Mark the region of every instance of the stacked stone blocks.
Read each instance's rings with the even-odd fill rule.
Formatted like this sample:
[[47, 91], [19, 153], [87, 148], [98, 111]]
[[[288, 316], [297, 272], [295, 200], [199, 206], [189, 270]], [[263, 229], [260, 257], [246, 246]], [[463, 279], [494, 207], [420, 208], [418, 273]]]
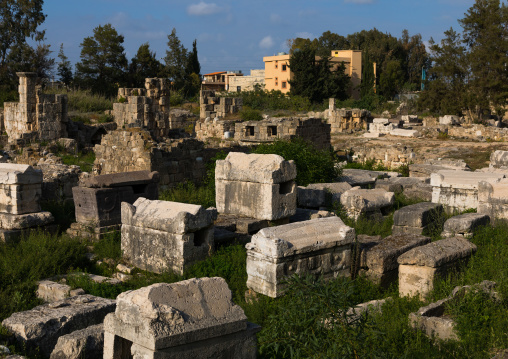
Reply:
[[220, 97], [212, 90], [202, 90], [200, 93], [200, 118], [220, 118], [224, 117], [228, 114], [238, 113], [243, 107], [243, 99], [238, 97], [239, 98], [225, 97]]
[[336, 99], [330, 97], [329, 101], [328, 122], [331, 126], [331, 133], [340, 133], [358, 131], [367, 129], [367, 125], [368, 121], [371, 116], [370, 112], [368, 110], [356, 109], [336, 109]]

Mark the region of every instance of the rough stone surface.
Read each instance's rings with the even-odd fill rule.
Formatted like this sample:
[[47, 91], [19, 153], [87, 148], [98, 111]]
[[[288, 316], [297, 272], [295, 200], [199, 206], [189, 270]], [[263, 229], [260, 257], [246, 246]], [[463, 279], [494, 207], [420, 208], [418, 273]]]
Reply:
[[487, 225], [490, 223], [490, 219], [488, 215], [477, 213], [467, 213], [461, 215], [455, 216], [447, 220], [444, 225], [444, 229], [442, 235], [444, 237], [464, 236], [466, 238], [471, 238], [474, 232], [478, 227]]
[[[258, 330], [250, 329], [244, 311], [232, 302], [232, 296], [224, 278], [211, 278], [191, 279], [171, 284], [160, 283], [133, 291], [124, 292], [117, 297], [117, 310], [106, 317], [104, 323], [105, 336], [104, 351], [104, 359], [118, 358], [123, 346], [127, 345], [135, 358], [190, 358], [193, 354], [203, 358], [222, 357], [255, 358], [256, 352], [254, 332]], [[196, 348], [204, 349], [201, 355], [196, 352]]]
[[479, 183], [478, 194], [478, 214], [485, 214], [489, 216], [491, 221], [495, 221], [498, 219], [508, 219], [508, 179], [504, 179], [496, 183], [486, 182], [483, 181]]
[[413, 249], [405, 253], [398, 258], [399, 268], [399, 294], [402, 296], [413, 295], [418, 295], [423, 299], [433, 288], [434, 278], [445, 275], [452, 268], [454, 268], [461, 262], [468, 259], [476, 250], [476, 246], [464, 238], [458, 237], [453, 237], [441, 240], [419, 247]]
[[285, 279], [295, 273], [299, 274], [310, 273], [316, 275], [321, 275], [325, 278], [331, 278], [337, 275], [349, 276], [351, 263], [351, 245], [354, 240], [355, 230], [345, 225], [339, 217], [328, 217], [263, 229], [252, 237], [251, 243], [247, 244], [247, 272], [248, 276], [247, 283], [248, 288], [271, 297], [277, 297], [283, 295], [285, 287], [283, 283]]
[[479, 182], [484, 181], [491, 183], [496, 183], [506, 176], [502, 173], [494, 173], [458, 171], [448, 170], [442, 170], [431, 175], [431, 184], [433, 188], [432, 198], [432, 202], [442, 204], [455, 209], [462, 210], [478, 207], [478, 190]]
[[2, 325], [14, 334], [17, 340], [32, 348], [39, 347], [40, 352], [45, 356], [49, 356], [53, 350], [59, 337], [90, 326], [102, 323], [106, 314], [115, 311], [115, 301], [89, 295], [80, 295], [55, 302], [38, 306], [28, 311], [15, 313], [3, 321]]
[[401, 175], [395, 172], [375, 171], [366, 170], [358, 169], [342, 169], [342, 175], [340, 179], [342, 182], [346, 182], [353, 186], [360, 186], [363, 188], [375, 184], [378, 178], [388, 178], [397, 177]]
[[353, 187], [345, 182], [338, 182], [336, 183], [328, 183], [310, 184], [306, 187], [298, 186], [297, 190], [298, 204], [299, 207], [312, 208], [318, 208], [333, 204], [334, 202], [340, 203], [340, 195]]
[[142, 269], [160, 273], [169, 269], [182, 274], [184, 269], [195, 262], [206, 258], [214, 249], [213, 234], [214, 236], [213, 223], [217, 216], [216, 209], [205, 210], [202, 206], [167, 201], [149, 200], [140, 197], [133, 205], [122, 203], [122, 250], [125, 258], [132, 264]]
[[36, 212], [40, 212], [40, 203], [42, 183], [42, 171], [36, 170], [32, 167], [27, 165], [14, 164], [8, 163], [0, 163], [0, 212], [15, 214], [23, 214]]
[[296, 213], [292, 216], [290, 218], [290, 222], [298, 222], [305, 221], [313, 219], [324, 218], [335, 216], [335, 213], [329, 211], [323, 210], [317, 210], [307, 209], [297, 208]]
[[65, 284], [62, 284], [49, 280], [38, 281], [37, 297], [49, 303], [57, 301], [63, 300], [68, 297], [76, 295], [84, 294], [84, 291], [81, 289], [78, 294], [78, 290], [74, 290], [69, 286]]
[[425, 236], [413, 234], [402, 234], [398, 235], [392, 235], [380, 240], [376, 238], [363, 238], [361, 248], [360, 267], [369, 279], [384, 286], [388, 285], [393, 281], [397, 279], [398, 267], [397, 259], [406, 252], [416, 247], [422, 246], [430, 242], [430, 238]]
[[218, 213], [235, 214], [259, 219], [276, 220], [289, 217], [296, 212], [296, 185], [294, 181], [296, 177], [296, 166], [293, 161], [286, 161], [279, 155], [264, 155], [230, 152], [225, 160], [218, 160], [215, 171], [216, 193], [216, 201]]
[[393, 136], [412, 137], [412, 138], [419, 137], [420, 137], [420, 133], [416, 130], [412, 130], [396, 128], [388, 132]]
[[426, 202], [422, 202], [412, 205], [406, 206], [394, 212], [393, 221], [392, 234], [407, 233], [421, 234], [428, 229], [432, 228], [440, 231], [444, 218], [443, 215], [443, 207], [441, 204]]
[[354, 188], [341, 194], [340, 202], [344, 207], [348, 216], [352, 218], [356, 219], [363, 215], [380, 216], [386, 214], [387, 212], [392, 206], [394, 202], [394, 192], [387, 192], [383, 189], [354, 189]]
[[69, 334], [61, 336], [58, 340], [56, 345], [49, 359], [70, 359], [93, 358], [101, 358], [103, 354], [104, 344], [104, 333], [103, 324], [97, 324], [84, 329], [75, 331]]

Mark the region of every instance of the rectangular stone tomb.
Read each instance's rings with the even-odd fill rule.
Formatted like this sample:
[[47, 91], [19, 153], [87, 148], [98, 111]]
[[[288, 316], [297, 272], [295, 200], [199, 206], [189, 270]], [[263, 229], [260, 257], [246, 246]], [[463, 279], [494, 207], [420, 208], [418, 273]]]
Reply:
[[86, 235], [88, 230], [99, 233], [104, 232], [101, 228], [112, 229], [121, 224], [121, 203], [126, 202], [132, 204], [139, 198], [158, 199], [158, 189], [157, 184], [159, 180], [158, 172], [142, 171], [119, 173], [96, 176], [81, 182], [78, 187], [73, 187], [73, 195], [75, 206], [76, 220], [79, 224], [73, 226], [69, 233], [75, 235]]
[[5, 243], [18, 241], [20, 239], [24, 236], [28, 236], [32, 230], [39, 230], [51, 233], [56, 233], [58, 229], [58, 226], [53, 224], [54, 218], [50, 212], [40, 212], [25, 214], [18, 214], [0, 213], [0, 241]]
[[216, 218], [216, 209], [207, 210], [198, 205], [156, 200], [152, 201], [140, 197], [133, 205], [122, 203], [122, 232], [121, 247], [125, 258], [132, 264], [142, 269], [158, 273], [170, 270], [182, 274], [185, 268], [198, 261], [205, 259], [214, 249], [213, 234], [214, 236], [213, 223]]
[[361, 216], [374, 216], [379, 217], [387, 214], [392, 207], [394, 202], [394, 193], [385, 191], [384, 189], [352, 189], [345, 192], [341, 195], [340, 201], [348, 216], [354, 219], [357, 219]]
[[318, 208], [332, 205], [335, 203], [340, 203], [341, 194], [353, 187], [345, 182], [338, 182], [336, 183], [324, 183], [310, 184], [306, 187], [299, 186], [297, 189], [298, 205], [299, 207], [310, 208]]
[[43, 176], [41, 170], [36, 170], [32, 167], [28, 165], [5, 163], [0, 163], [0, 212], [15, 214], [24, 214], [38, 212], [41, 210], [39, 201], [41, 197]]
[[478, 190], [479, 182], [484, 181], [493, 184], [498, 182], [506, 176], [502, 173], [488, 172], [475, 172], [447, 170], [442, 170], [435, 173], [431, 174], [431, 184], [433, 188], [432, 199], [432, 203], [439, 203], [455, 209], [462, 210], [478, 207]]
[[444, 227], [442, 234], [443, 237], [463, 236], [468, 239], [472, 237], [474, 232], [478, 227], [487, 225], [490, 223], [490, 219], [488, 215], [484, 214], [476, 213], [467, 213], [452, 217], [445, 222]]
[[46, 357], [49, 357], [55, 346], [59, 337], [84, 328], [102, 323], [106, 315], [115, 310], [115, 301], [90, 295], [79, 295], [48, 304], [44, 304], [27, 311], [15, 313], [3, 321], [2, 325], [14, 334], [17, 341], [30, 348], [38, 348], [41, 354]]
[[292, 161], [285, 161], [281, 156], [270, 154], [249, 154], [230, 152], [225, 160], [218, 160], [215, 172], [216, 194], [216, 202], [218, 213], [235, 214], [259, 219], [276, 220], [289, 217], [295, 213], [297, 196], [295, 180], [296, 176], [296, 164]]
[[491, 221], [495, 221], [497, 219], [508, 219], [508, 179], [503, 179], [497, 183], [481, 182], [479, 183], [478, 196], [478, 214], [484, 214], [490, 217]]
[[124, 292], [117, 297], [117, 310], [106, 317], [104, 321], [104, 359], [156, 359], [235, 358], [255, 359], [257, 354], [255, 333], [261, 328], [248, 322], [243, 310], [231, 301], [232, 295], [223, 277], [209, 278], [191, 279], [171, 284], [159, 283], [133, 291]]
[[285, 287], [284, 282], [290, 276], [294, 274], [307, 274], [322, 275], [325, 279], [334, 277], [338, 275], [349, 276], [351, 264], [351, 246], [355, 238], [355, 233], [354, 229], [345, 225], [339, 217], [330, 217], [316, 219], [263, 229], [253, 236], [251, 242], [246, 245], [247, 251], [247, 287], [259, 293], [272, 297], [278, 297], [283, 295]]
[[403, 234], [392, 235], [380, 240], [376, 238], [368, 237], [362, 240], [359, 240], [361, 253], [360, 256], [360, 273], [364, 273], [368, 279], [385, 287], [389, 286], [393, 282], [397, 280], [398, 276], [398, 265], [397, 260], [399, 256], [416, 247], [430, 243], [431, 239], [421, 235], [406, 233]]
[[409, 295], [413, 296], [418, 295], [423, 299], [433, 288], [434, 279], [438, 276], [443, 276], [447, 274], [450, 269], [456, 269], [458, 265], [462, 263], [470, 257], [476, 250], [476, 245], [461, 237], [452, 237], [430, 243], [424, 246], [415, 248], [405, 253], [398, 258], [399, 268], [399, 292], [400, 296], [405, 296]]
[[441, 232], [442, 226], [444, 221], [443, 212], [443, 207], [441, 204], [425, 202], [415, 204], [406, 206], [394, 212], [393, 221], [392, 234], [394, 235], [402, 233], [425, 234], [424, 232], [435, 230]]

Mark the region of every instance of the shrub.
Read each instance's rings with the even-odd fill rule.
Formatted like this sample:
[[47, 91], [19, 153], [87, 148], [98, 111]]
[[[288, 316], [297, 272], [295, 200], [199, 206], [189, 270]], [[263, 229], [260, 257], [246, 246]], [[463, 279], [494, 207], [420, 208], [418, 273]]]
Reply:
[[297, 174], [296, 181], [298, 185], [305, 186], [311, 183], [321, 183], [332, 182], [340, 176], [341, 172], [337, 165], [336, 156], [330, 151], [317, 149], [310, 143], [300, 138], [296, 138], [289, 141], [283, 140], [277, 140], [270, 144], [261, 144], [252, 152], [260, 154], [277, 154], [281, 156], [286, 160], [294, 160], [297, 168]]
[[85, 90], [73, 89], [75, 90], [58, 89], [45, 89], [44, 92], [46, 93], [61, 94], [67, 94], [68, 98], [68, 111], [76, 111], [85, 113], [88, 112], [103, 112], [106, 110], [112, 110], [113, 106], [113, 99], [102, 96], [97, 94], [92, 94], [91, 90]]
[[253, 109], [247, 106], [244, 106], [240, 112], [240, 116], [242, 120], [247, 121], [259, 121], [263, 119], [261, 112], [261, 111]]

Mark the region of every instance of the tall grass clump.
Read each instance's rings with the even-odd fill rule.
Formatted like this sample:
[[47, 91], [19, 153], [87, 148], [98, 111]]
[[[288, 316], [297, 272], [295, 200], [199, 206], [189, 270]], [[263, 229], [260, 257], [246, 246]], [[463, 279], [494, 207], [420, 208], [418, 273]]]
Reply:
[[276, 154], [281, 156], [286, 160], [294, 160], [296, 165], [297, 171], [296, 181], [298, 185], [305, 186], [311, 183], [322, 183], [333, 182], [341, 175], [341, 171], [337, 164], [337, 159], [331, 150], [321, 150], [316, 148], [312, 143], [308, 142], [301, 138], [297, 137], [288, 141], [277, 139], [273, 143], [260, 145], [252, 152], [259, 154]]
[[113, 109], [113, 98], [108, 98], [98, 94], [94, 94], [89, 90], [74, 89], [70, 90], [64, 89], [51, 89], [49, 88], [44, 90], [45, 93], [52, 94], [66, 94], [68, 97], [68, 110], [86, 113], [89, 112], [102, 112]]

